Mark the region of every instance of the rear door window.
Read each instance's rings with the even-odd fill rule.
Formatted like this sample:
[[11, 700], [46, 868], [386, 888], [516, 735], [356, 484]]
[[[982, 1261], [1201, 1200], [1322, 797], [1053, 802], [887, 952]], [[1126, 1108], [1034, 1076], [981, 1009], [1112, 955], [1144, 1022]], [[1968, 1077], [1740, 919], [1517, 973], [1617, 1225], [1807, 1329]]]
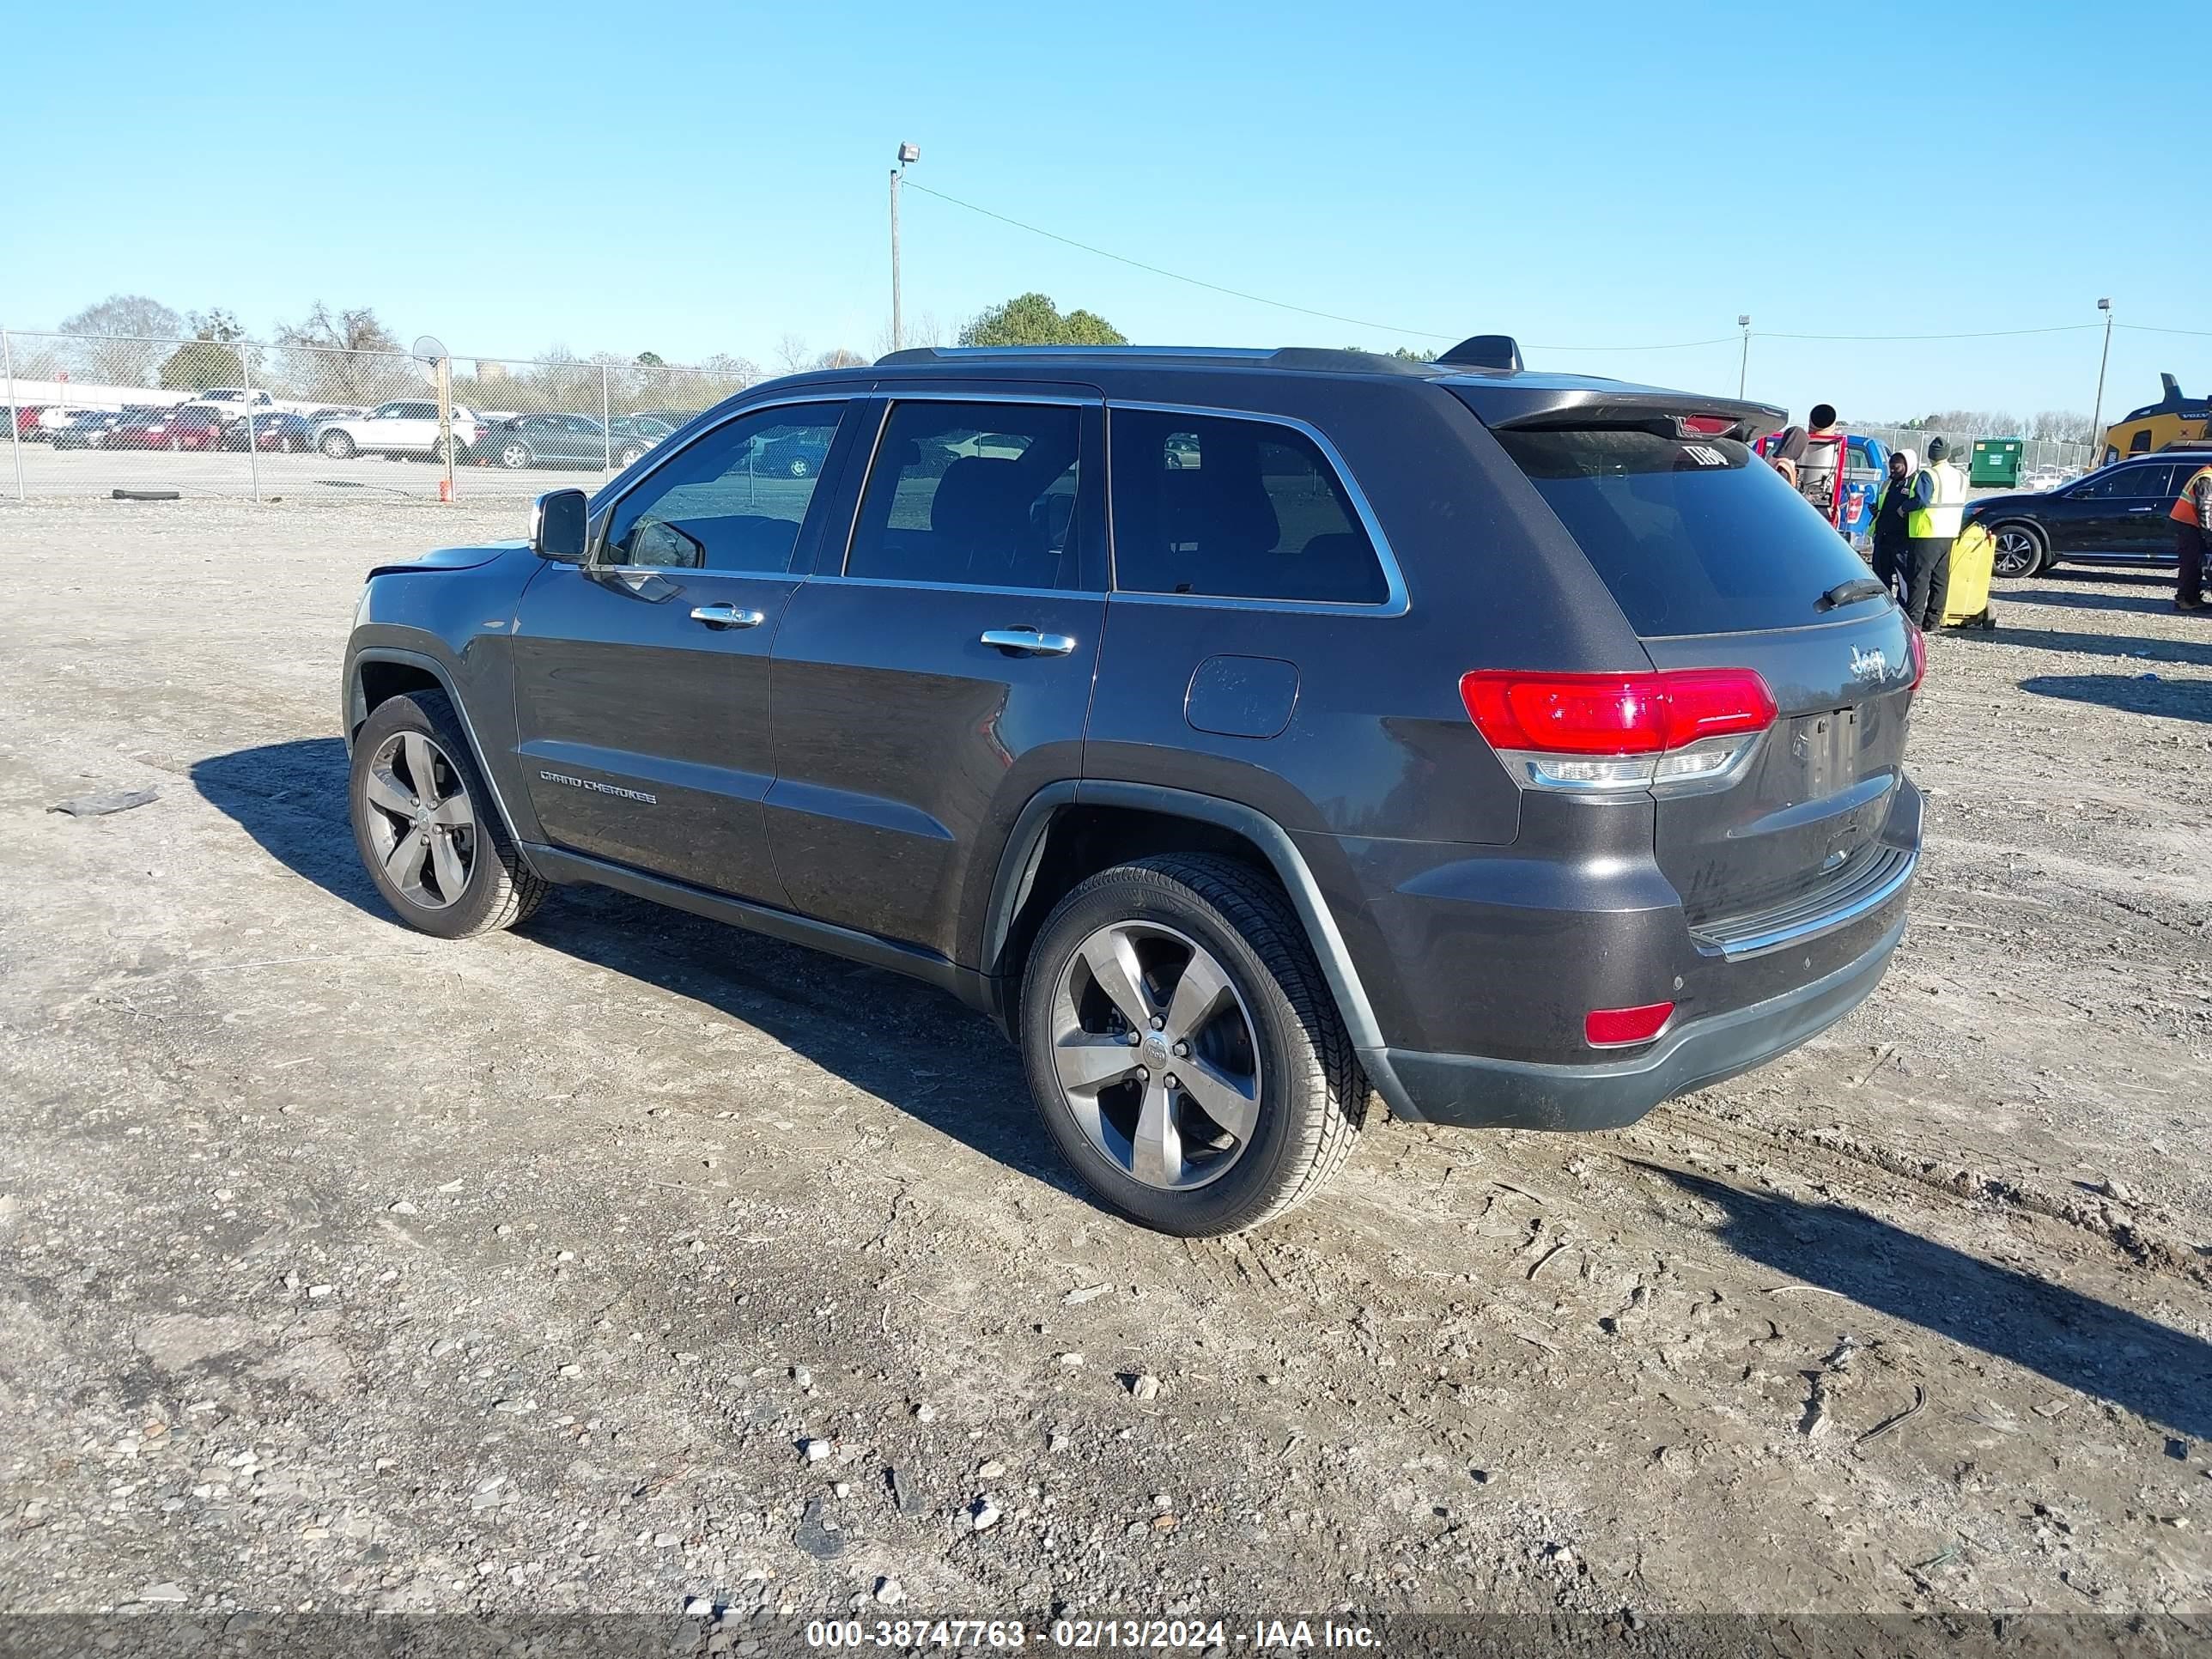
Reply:
[[1320, 603], [1381, 605], [1389, 596], [1389, 581], [1345, 483], [1313, 440], [1295, 428], [1259, 420], [1140, 409], [1114, 409], [1109, 427], [1116, 592]]
[[2167, 463], [2140, 466], [2130, 469], [2118, 493], [2130, 499], [2166, 500], [2174, 493], [2174, 467]]
[[1866, 574], [1866, 567], [1833, 528], [1747, 445], [1721, 437], [1676, 438], [1639, 428], [1497, 429], [1492, 434], [1575, 538], [1638, 635], [1649, 637], [1771, 629], [1829, 620], [1818, 606], [1825, 593]]
[[848, 576], [910, 582], [1053, 590], [1081, 586], [1079, 515], [1082, 411], [1075, 405], [916, 401], [895, 403], [882, 434], [845, 567]]

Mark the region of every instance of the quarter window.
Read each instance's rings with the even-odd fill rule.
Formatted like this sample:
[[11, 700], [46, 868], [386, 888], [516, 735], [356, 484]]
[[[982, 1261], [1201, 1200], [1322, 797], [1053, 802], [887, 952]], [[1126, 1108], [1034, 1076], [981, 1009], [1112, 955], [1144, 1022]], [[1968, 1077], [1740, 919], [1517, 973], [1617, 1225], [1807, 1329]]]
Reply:
[[1388, 597], [1388, 581], [1342, 479], [1313, 441], [1294, 428], [1267, 422], [1141, 410], [1115, 410], [1110, 417], [1115, 588], [1121, 592], [1378, 605]]
[[608, 522], [602, 563], [781, 574], [790, 571], [820, 471], [845, 405], [835, 402], [769, 409], [714, 428], [679, 451], [617, 502]]
[[896, 403], [890, 411], [866, 490], [845, 571], [848, 575], [907, 581], [1045, 589], [1079, 586], [1078, 500], [1082, 411], [1071, 405], [915, 402]]

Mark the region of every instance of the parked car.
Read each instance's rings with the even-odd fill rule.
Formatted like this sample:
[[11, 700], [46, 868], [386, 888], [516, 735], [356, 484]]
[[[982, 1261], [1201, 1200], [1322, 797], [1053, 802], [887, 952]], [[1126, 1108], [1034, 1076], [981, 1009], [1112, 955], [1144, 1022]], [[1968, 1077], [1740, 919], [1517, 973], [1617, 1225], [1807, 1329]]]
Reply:
[[477, 446], [482, 459], [511, 469], [535, 466], [604, 466], [610, 455], [609, 433], [595, 417], [573, 413], [522, 414], [486, 427]]
[[[441, 435], [438, 405], [434, 400], [404, 399], [380, 404], [359, 416], [341, 416], [315, 422], [313, 434], [313, 446], [327, 457], [343, 459], [359, 454], [380, 454], [390, 457], [447, 460]], [[479, 422], [468, 409], [456, 404], [450, 411], [453, 459], [459, 459], [478, 441]]]
[[[592, 882], [923, 978], [988, 1012], [1018, 1042], [1046, 1132], [1107, 1205], [1164, 1231], [1200, 1236], [1252, 1226], [1309, 1196], [1347, 1156], [1372, 1089], [1405, 1118], [1447, 1125], [1601, 1129], [1794, 1048], [1872, 991], [1899, 940], [1921, 845], [1921, 800], [1902, 759], [1923, 657], [1918, 635], [1839, 537], [1742, 441], [1780, 412], [1730, 398], [1522, 369], [1511, 342], [1486, 336], [1420, 365], [1332, 351], [903, 350], [861, 370], [811, 372], [738, 395], [603, 492], [541, 495], [527, 543], [452, 549], [371, 574], [342, 668], [350, 819], [371, 882], [407, 925], [451, 939], [518, 923], [559, 883]], [[1020, 437], [1018, 456], [969, 454], [933, 475], [929, 455], [983, 433]], [[832, 458], [805, 477], [763, 475], [756, 459], [801, 443]]]
[[2031, 472], [2022, 482], [2022, 489], [2031, 492], [2043, 492], [2056, 489], [2067, 481], [2067, 475], [2057, 468], [2045, 468]]
[[49, 441], [56, 450], [100, 447], [106, 434], [122, 422], [128, 416], [140, 411], [119, 410], [86, 410], [81, 411], [66, 424], [52, 432]]
[[[255, 412], [251, 418], [256, 447], [263, 452], [303, 453], [312, 446], [314, 428], [306, 417], [289, 411], [269, 410]], [[241, 417], [227, 424], [223, 440], [224, 447], [243, 451], [247, 447], [248, 419]]]
[[212, 387], [199, 392], [188, 402], [191, 404], [213, 407], [221, 410], [228, 420], [241, 420], [249, 409], [267, 410], [274, 409], [274, 398], [267, 390], [235, 387]]
[[1962, 521], [1986, 525], [1995, 541], [1994, 572], [2002, 578], [2032, 576], [2064, 562], [2112, 565], [2172, 565], [2177, 557], [2171, 511], [2187, 477], [2203, 464], [2203, 459], [2166, 452], [2112, 463], [2055, 490], [2003, 493], [1972, 498], [1966, 506]]
[[214, 450], [222, 445], [225, 423], [219, 410], [202, 405], [185, 404], [161, 408], [126, 411], [123, 419], [100, 434], [96, 447], [112, 449]]
[[616, 417], [608, 427], [614, 441], [613, 461], [619, 469], [633, 465], [641, 455], [676, 429], [676, 424], [655, 415], [643, 414]]
[[325, 422], [356, 418], [365, 413], [362, 408], [355, 406], [331, 405], [319, 407], [307, 412], [306, 417], [313, 426]]
[[37, 441], [50, 438], [51, 433], [41, 425], [40, 416], [50, 405], [28, 404], [16, 405], [14, 421], [14, 434], [18, 441]]
[[96, 408], [88, 405], [64, 404], [49, 404], [40, 408], [28, 430], [23, 430], [19, 418], [19, 429], [29, 441], [52, 441], [56, 434], [82, 416], [90, 413], [111, 414], [119, 412], [118, 408]]

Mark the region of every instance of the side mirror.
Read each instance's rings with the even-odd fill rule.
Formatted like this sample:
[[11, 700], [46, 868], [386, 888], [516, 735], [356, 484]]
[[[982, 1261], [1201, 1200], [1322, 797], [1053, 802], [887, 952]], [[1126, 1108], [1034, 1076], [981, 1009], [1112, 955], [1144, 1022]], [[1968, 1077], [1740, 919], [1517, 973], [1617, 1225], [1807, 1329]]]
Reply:
[[541, 557], [562, 562], [580, 563], [584, 558], [587, 516], [587, 498], [581, 489], [570, 488], [547, 492], [538, 496], [533, 504], [530, 537], [531, 549]]

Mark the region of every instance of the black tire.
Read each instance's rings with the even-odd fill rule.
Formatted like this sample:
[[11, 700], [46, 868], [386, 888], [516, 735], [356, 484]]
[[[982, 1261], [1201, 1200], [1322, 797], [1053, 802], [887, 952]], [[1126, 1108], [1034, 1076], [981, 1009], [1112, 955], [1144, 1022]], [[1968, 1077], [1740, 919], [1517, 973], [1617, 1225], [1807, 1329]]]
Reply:
[[2047, 538], [2037, 526], [2022, 521], [2012, 521], [1996, 526], [1993, 532], [1996, 550], [1993, 557], [1992, 572], [1996, 576], [2010, 580], [2033, 576], [2049, 568], [2052, 562]]
[[639, 446], [629, 445], [618, 451], [616, 458], [617, 469], [625, 470], [636, 463], [644, 452]]
[[[451, 702], [443, 693], [426, 690], [388, 698], [372, 712], [355, 739], [348, 790], [349, 814], [360, 857], [375, 887], [402, 922], [420, 931], [445, 939], [461, 939], [515, 926], [536, 912], [549, 888], [520, 858]], [[457, 897], [435, 908], [410, 898], [392, 882], [374, 847], [368, 789], [372, 761], [388, 739], [410, 732], [430, 738], [466, 793], [477, 830], [467, 878]]]
[[795, 456], [787, 463], [786, 470], [788, 476], [794, 479], [802, 479], [811, 476], [813, 471], [813, 464], [807, 457]]
[[324, 455], [333, 459], [345, 459], [353, 458], [357, 453], [355, 444], [348, 434], [341, 431], [333, 431], [325, 434], [318, 446]]
[[510, 470], [519, 470], [533, 465], [534, 458], [526, 444], [519, 440], [512, 440], [501, 446], [498, 457], [502, 465]]
[[450, 455], [458, 455], [458, 450], [449, 439], [441, 437], [433, 441], [429, 453], [429, 459], [439, 464], [447, 464]]
[[[1250, 1230], [1280, 1216], [1322, 1187], [1346, 1161], [1363, 1125], [1369, 1088], [1302, 927], [1278, 887], [1244, 864], [1214, 855], [1160, 855], [1108, 869], [1078, 885], [1050, 913], [1029, 956], [1022, 983], [1018, 1031], [1031, 1094], [1049, 1134], [1086, 1185], [1107, 1206], [1170, 1236], [1210, 1237]], [[1260, 1102], [1250, 1140], [1233, 1165], [1207, 1185], [1174, 1190], [1142, 1182], [1095, 1147], [1066, 1103], [1053, 1058], [1055, 990], [1082, 943], [1100, 927], [1128, 921], [1153, 923], [1187, 935], [1211, 953], [1249, 1009]]]

